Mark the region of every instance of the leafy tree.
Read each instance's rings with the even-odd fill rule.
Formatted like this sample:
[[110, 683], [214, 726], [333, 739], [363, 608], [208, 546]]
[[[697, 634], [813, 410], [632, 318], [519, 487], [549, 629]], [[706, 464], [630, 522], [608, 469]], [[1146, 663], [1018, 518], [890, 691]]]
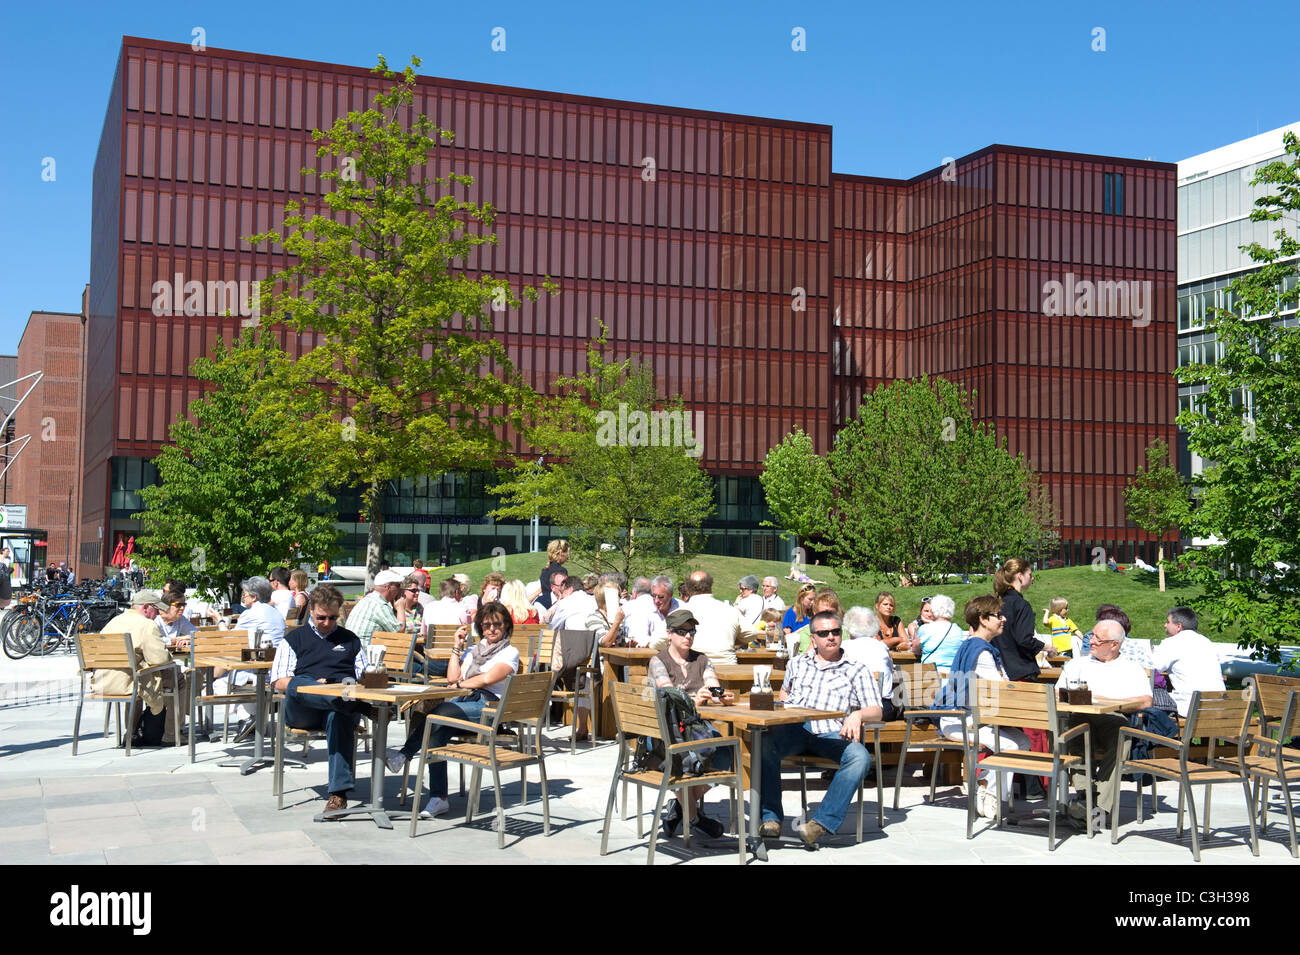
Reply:
[[778, 523], [764, 522], [764, 526], [778, 526], [803, 539], [818, 537], [827, 531], [826, 518], [831, 506], [830, 474], [825, 460], [815, 452], [811, 436], [797, 428], [778, 445], [770, 450], [765, 458], [760, 479], [768, 506]]
[[324, 209], [311, 214], [296, 202], [288, 203], [284, 237], [273, 231], [254, 237], [254, 242], [278, 245], [290, 263], [262, 288], [261, 309], [270, 328], [295, 334], [304, 351], [297, 359], [272, 347], [267, 356], [271, 372], [266, 401], [286, 407], [296, 423], [282, 441], [286, 455], [310, 462], [323, 483], [360, 489], [363, 519], [368, 521], [367, 578], [378, 572], [383, 535], [382, 491], [388, 482], [419, 474], [494, 467], [505, 451], [501, 429], [526, 414], [536, 396], [519, 380], [502, 342], [493, 336], [493, 312], [520, 305], [505, 280], [469, 274], [479, 246], [495, 244], [493, 208], [456, 199], [454, 189], [473, 183], [467, 175], [428, 173], [426, 166], [450, 161], [436, 155], [437, 138], [453, 138], [411, 110], [418, 58], [397, 77], [381, 57], [375, 71], [395, 84], [368, 110], [339, 118], [328, 132], [312, 132], [327, 167], [320, 177], [334, 187], [323, 195]]
[[1177, 470], [1168, 462], [1169, 450], [1164, 440], [1155, 440], [1146, 448], [1146, 469], [1140, 468], [1125, 490], [1126, 507], [1129, 519], [1142, 530], [1159, 536], [1158, 555], [1159, 589], [1165, 592], [1164, 537], [1181, 526], [1186, 519], [1188, 511], [1187, 491]]
[[240, 580], [302, 555], [313, 562], [328, 552], [336, 538], [333, 498], [323, 490], [309, 466], [275, 451], [273, 439], [277, 432], [294, 426], [285, 415], [252, 415], [255, 387], [262, 374], [250, 332], [228, 350], [219, 339], [213, 358], [199, 358], [192, 369], [195, 376], [216, 386], [191, 408], [195, 421], [179, 417], [170, 430], [171, 441], [154, 461], [162, 484], [140, 490], [146, 509], [136, 516], [143, 521], [141, 560], [155, 584], [172, 577], [195, 582], [198, 587], [234, 598]]
[[995, 554], [1027, 553], [1044, 534], [1031, 505], [1031, 494], [1036, 492], [1036, 479], [1022, 457], [1011, 457], [989, 427], [976, 427], [967, 408], [967, 395], [961, 387], [943, 379], [921, 379], [880, 387], [863, 402], [858, 415], [841, 430], [828, 457], [832, 505], [826, 521], [830, 551], [843, 572], [853, 577], [884, 575], [896, 584], [905, 577], [916, 583], [937, 581], [946, 573], [991, 566]]
[[[1194, 560], [1193, 576], [1206, 590], [1198, 605], [1204, 626], [1221, 630], [1239, 627], [1239, 643], [1276, 662], [1280, 643], [1293, 642], [1300, 629], [1300, 419], [1300, 326], [1285, 327], [1275, 316], [1297, 306], [1296, 258], [1300, 253], [1300, 240], [1281, 226], [1274, 233], [1278, 248], [1266, 248], [1256, 243], [1243, 247], [1260, 268], [1235, 280], [1230, 287], [1234, 308], [1212, 310], [1206, 326], [1222, 347], [1222, 357], [1213, 365], [1195, 365], [1177, 369], [1181, 381], [1206, 383], [1195, 409], [1181, 413], [1177, 422], [1188, 430], [1189, 448], [1207, 461], [1190, 521], [1192, 532], [1213, 542]], [[1254, 183], [1276, 187], [1256, 201], [1251, 220], [1294, 223], [1300, 210], [1300, 144], [1290, 132], [1284, 138], [1286, 156], [1257, 170]]]
[[628, 360], [616, 363], [602, 355], [606, 344], [603, 325], [600, 338], [588, 346], [586, 373], [556, 380], [558, 401], [545, 421], [527, 433], [530, 444], [544, 453], [544, 462], [522, 461], [510, 477], [490, 492], [502, 496], [502, 506], [492, 513], [497, 517], [531, 518], [535, 510], [548, 521], [568, 526], [573, 565], [587, 570], [616, 569], [631, 577], [651, 571], [682, 568], [693, 555], [695, 531], [714, 511], [713, 484], [698, 462], [703, 438], [678, 398], [666, 403], [658, 396], [651, 369]]

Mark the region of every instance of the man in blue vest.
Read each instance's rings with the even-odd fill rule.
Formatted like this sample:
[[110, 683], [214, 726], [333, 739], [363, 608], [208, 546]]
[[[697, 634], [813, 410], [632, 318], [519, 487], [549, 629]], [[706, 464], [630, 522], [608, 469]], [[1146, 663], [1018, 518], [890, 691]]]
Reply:
[[353, 740], [359, 718], [371, 708], [363, 702], [298, 693], [298, 687], [320, 683], [339, 683], [347, 679], [359, 679], [365, 667], [365, 655], [359, 636], [339, 625], [344, 596], [331, 584], [319, 584], [309, 595], [306, 624], [288, 633], [279, 644], [271, 672], [271, 679], [277, 691], [285, 693], [284, 718], [288, 727], [316, 730], [325, 727], [329, 771], [327, 813], [346, 809], [347, 795], [354, 785]]

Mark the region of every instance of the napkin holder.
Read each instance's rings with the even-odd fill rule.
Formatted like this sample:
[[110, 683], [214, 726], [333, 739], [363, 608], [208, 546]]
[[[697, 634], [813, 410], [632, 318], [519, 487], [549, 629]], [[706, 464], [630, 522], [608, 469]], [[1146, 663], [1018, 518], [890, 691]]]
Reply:
[[362, 675], [360, 681], [360, 685], [368, 689], [381, 689], [386, 688], [389, 684], [388, 672], [385, 667], [373, 670], [366, 670]]
[[273, 662], [275, 653], [274, 647], [256, 647], [254, 648], [241, 648], [241, 662]]
[[1066, 689], [1066, 703], [1074, 705], [1090, 705], [1092, 702], [1092, 695], [1091, 688], [1086, 688]]
[[756, 711], [770, 711], [774, 710], [774, 694], [770, 691], [765, 691], [751, 692], [748, 697], [749, 709]]

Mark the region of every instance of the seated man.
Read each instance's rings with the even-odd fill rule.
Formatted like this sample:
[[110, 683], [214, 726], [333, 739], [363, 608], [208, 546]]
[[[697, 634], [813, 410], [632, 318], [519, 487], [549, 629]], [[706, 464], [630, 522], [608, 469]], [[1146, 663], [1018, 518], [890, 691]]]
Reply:
[[841, 617], [831, 612], [818, 612], [812, 620], [813, 652], [792, 657], [787, 667], [780, 698], [789, 705], [835, 711], [845, 715], [802, 724], [775, 726], [764, 737], [762, 750], [761, 835], [767, 839], [780, 836], [782, 816], [780, 761], [788, 756], [805, 753], [839, 761], [840, 765], [814, 817], [797, 827], [806, 847], [814, 850], [823, 834], [836, 832], [859, 785], [869, 771], [872, 760], [859, 739], [862, 724], [881, 720], [882, 705], [875, 681], [866, 667], [847, 658], [841, 646]]
[[[172, 658], [165, 645], [162, 632], [156, 621], [160, 613], [169, 609], [161, 594], [154, 590], [140, 590], [133, 595], [130, 607], [104, 624], [100, 632], [107, 634], [130, 634], [138, 669], [172, 663]], [[181, 700], [185, 699], [185, 680], [178, 665], [170, 671], [160, 670], [146, 676], [140, 683], [140, 699], [154, 717], [162, 714], [164, 721], [160, 738], [148, 735], [136, 745], [172, 745], [176, 742], [173, 719], [164, 695], [167, 684], [178, 679]], [[97, 694], [128, 694], [132, 688], [129, 670], [100, 669], [93, 672], [92, 687]], [[127, 731], [134, 732], [134, 726]]]
[[353, 788], [354, 774], [352, 763], [354, 732], [361, 716], [370, 710], [368, 704], [331, 697], [298, 694], [299, 687], [316, 683], [338, 683], [348, 678], [358, 679], [365, 667], [365, 655], [358, 635], [339, 626], [344, 596], [332, 585], [319, 583], [309, 596], [306, 625], [293, 629], [279, 644], [271, 671], [271, 680], [276, 691], [286, 693], [283, 715], [287, 727], [311, 730], [325, 728], [328, 758], [328, 791], [327, 812], [346, 809], [347, 793]]
[[[1148, 676], [1138, 664], [1121, 656], [1121, 646], [1125, 636], [1121, 624], [1113, 620], [1103, 620], [1095, 625], [1090, 644], [1090, 656], [1067, 661], [1059, 680], [1065, 683], [1074, 680], [1086, 681], [1095, 702], [1121, 703], [1121, 713], [1126, 714], [1151, 706], [1152, 698]], [[1119, 730], [1129, 724], [1127, 716], [1119, 714], [1071, 715], [1070, 726], [1085, 720], [1090, 726], [1091, 743], [1095, 752], [1093, 768], [1096, 785], [1096, 799], [1094, 803], [1094, 822], [1101, 829], [1109, 824], [1108, 814], [1119, 780], [1117, 770], [1121, 757], [1117, 745]], [[1084, 802], [1077, 800], [1069, 803], [1069, 816], [1076, 821], [1084, 821]], [[1081, 795], [1086, 782], [1081, 768], [1075, 775], [1074, 784]], [[1081, 751], [1082, 737], [1070, 743], [1076, 751]]]
[[[655, 688], [679, 687], [691, 695], [697, 707], [703, 707], [714, 699], [712, 688], [722, 689], [708, 656], [692, 649], [698, 622], [689, 609], [681, 608], [668, 614], [667, 625], [670, 638], [669, 645], [649, 661], [648, 678]], [[693, 826], [712, 838], [722, 837], [724, 830], [722, 824], [702, 813], [702, 802], [709, 787], [703, 785], [686, 790], [685, 797], [680, 789], [676, 799], [666, 811], [663, 827], [665, 839], [674, 836], [682, 821], [682, 799], [686, 799], [691, 807]], [[715, 753], [712, 769], [727, 772], [732, 769], [731, 750], [723, 749]], [[734, 694], [727, 692], [721, 695], [721, 702], [734, 702]]]
[[1186, 718], [1193, 693], [1198, 690], [1208, 692], [1225, 690], [1221, 664], [1214, 644], [1206, 637], [1197, 632], [1199, 621], [1196, 613], [1189, 607], [1175, 607], [1168, 612], [1165, 625], [1166, 639], [1153, 649], [1154, 668], [1168, 675], [1172, 683], [1171, 695], [1177, 707], [1179, 718]]
[[355, 633], [367, 645], [374, 631], [392, 632], [399, 630], [397, 617], [393, 604], [398, 599], [404, 577], [391, 570], [381, 570], [374, 578], [373, 589], [367, 593], [353, 606], [345, 624], [350, 631]]

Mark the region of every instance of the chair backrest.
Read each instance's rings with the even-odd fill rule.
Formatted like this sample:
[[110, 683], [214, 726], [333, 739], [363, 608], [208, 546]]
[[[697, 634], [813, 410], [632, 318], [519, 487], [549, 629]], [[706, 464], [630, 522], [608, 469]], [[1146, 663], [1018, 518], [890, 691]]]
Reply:
[[657, 704], [657, 693], [650, 687], [629, 683], [617, 682], [609, 684], [619, 730], [624, 737], [641, 736], [653, 739], [664, 739], [664, 729], [661, 724], [660, 709]]
[[192, 650], [195, 656], [204, 655], [228, 655], [239, 656], [241, 650], [249, 647], [247, 630], [233, 630], [221, 631], [198, 631], [192, 637]]
[[1292, 689], [1289, 694], [1287, 703], [1283, 711], [1281, 718], [1280, 732], [1277, 738], [1284, 744], [1289, 740], [1300, 735], [1300, 690]]
[[1263, 674], [1258, 674], [1253, 677], [1257, 693], [1260, 711], [1265, 720], [1269, 722], [1282, 718], [1292, 692], [1300, 689], [1300, 678]]
[[545, 668], [549, 670], [551, 666], [554, 652], [555, 640], [555, 631], [548, 627], [542, 627], [539, 631], [535, 651], [537, 669]]
[[904, 702], [907, 707], [914, 709], [920, 709], [929, 707], [943, 682], [934, 663], [917, 663], [899, 665], [896, 669], [895, 683], [901, 683], [904, 688], [905, 697]]
[[993, 681], [977, 678], [972, 702], [975, 724], [1047, 730], [1053, 734], [1056, 730], [1055, 685], [1043, 683]]
[[373, 631], [370, 646], [385, 646], [385, 667], [390, 671], [399, 671], [404, 673], [409, 671], [416, 638], [414, 633], [383, 631]]
[[83, 672], [98, 669], [113, 669], [134, 671], [136, 662], [135, 654], [129, 634], [115, 633], [80, 633], [75, 635], [80, 668]]
[[1241, 741], [1245, 739], [1249, 728], [1249, 718], [1255, 703], [1255, 690], [1245, 691], [1234, 691], [1194, 692], [1189, 707], [1182, 740], [1189, 745], [1193, 739]]
[[553, 677], [552, 672], [539, 672], [528, 674], [515, 674], [508, 678], [498, 707], [498, 723], [506, 723], [524, 721], [537, 721], [544, 718], [548, 707]]
[[427, 627], [426, 644], [426, 649], [452, 650], [459, 626], [454, 624], [432, 624]]
[[511, 641], [512, 645], [520, 652], [522, 672], [530, 672], [532, 668], [532, 658], [542, 629], [540, 624], [514, 624]]

